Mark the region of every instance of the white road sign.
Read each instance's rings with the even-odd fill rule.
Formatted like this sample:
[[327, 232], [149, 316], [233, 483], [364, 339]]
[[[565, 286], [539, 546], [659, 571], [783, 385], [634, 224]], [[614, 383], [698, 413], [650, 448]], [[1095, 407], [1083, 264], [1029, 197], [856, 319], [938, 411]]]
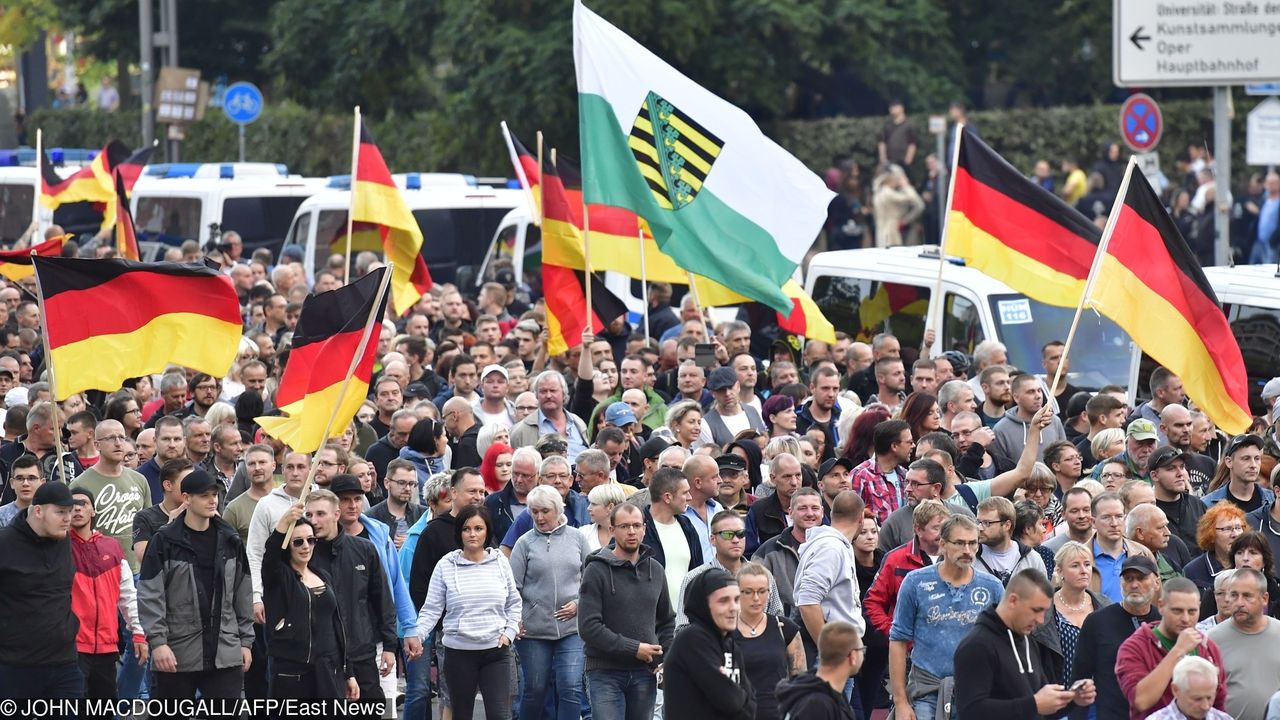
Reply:
[[1113, 78], [1116, 86], [1221, 86], [1280, 81], [1280, 0], [1113, 0]]
[[1280, 165], [1280, 99], [1270, 96], [1249, 113], [1247, 121], [1246, 161], [1250, 165], [1259, 166]]

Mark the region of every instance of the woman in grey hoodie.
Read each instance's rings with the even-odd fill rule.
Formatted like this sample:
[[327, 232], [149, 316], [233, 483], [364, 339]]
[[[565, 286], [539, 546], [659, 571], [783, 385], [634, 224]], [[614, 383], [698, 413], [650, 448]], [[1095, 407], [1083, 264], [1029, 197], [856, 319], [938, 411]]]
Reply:
[[523, 535], [513, 547], [510, 562], [523, 604], [523, 637], [515, 644], [524, 676], [524, 692], [520, 702], [520, 717], [541, 717], [553, 671], [556, 693], [556, 720], [577, 720], [582, 714], [584, 648], [577, 632], [577, 610], [583, 563], [590, 551], [586, 535], [568, 525], [564, 513], [564, 503], [559, 493], [551, 486], [538, 486], [529, 493], [526, 503], [534, 524], [533, 531]]

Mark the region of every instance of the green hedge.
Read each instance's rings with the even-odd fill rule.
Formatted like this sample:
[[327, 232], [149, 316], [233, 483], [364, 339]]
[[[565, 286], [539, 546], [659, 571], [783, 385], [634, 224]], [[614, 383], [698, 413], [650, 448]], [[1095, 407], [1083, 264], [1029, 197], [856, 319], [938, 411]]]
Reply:
[[[1118, 105], [1018, 109], [978, 112], [971, 115], [983, 138], [1017, 167], [1029, 172], [1037, 159], [1049, 159], [1056, 170], [1061, 158], [1076, 157], [1086, 169], [1099, 157], [1102, 143], [1119, 139]], [[268, 105], [260, 120], [246, 128], [247, 159], [286, 163], [294, 173], [315, 176], [349, 173], [350, 116], [321, 112], [290, 103]], [[821, 171], [837, 156], [850, 156], [869, 166], [876, 158], [876, 141], [883, 122], [882, 117], [842, 118], [781, 122], [770, 133], [809, 166]], [[429, 113], [384, 118], [375, 124], [377, 141], [393, 170], [453, 170], [485, 175], [511, 175], [510, 166], [440, 167], [441, 158], [456, 157], [458, 150], [450, 145], [450, 134], [440, 115]], [[114, 136], [135, 147], [141, 141], [137, 111], [108, 114], [86, 109], [45, 110], [34, 114], [28, 127], [44, 129], [46, 146], [98, 147]], [[1179, 100], [1161, 103], [1166, 128], [1160, 146], [1162, 169], [1171, 174], [1174, 155], [1189, 143], [1201, 144], [1212, 139], [1212, 103], [1207, 91], [1204, 100]], [[184, 161], [225, 161], [237, 157], [237, 128], [217, 109], [210, 109], [205, 118], [189, 127], [181, 150]], [[1250, 171], [1244, 164], [1245, 117], [1260, 99], [1237, 95], [1233, 128], [1233, 173], [1238, 180]], [[926, 117], [916, 116], [922, 139], [921, 157], [934, 149], [934, 138], [925, 133]], [[502, 142], [495, 131], [492, 142]]]

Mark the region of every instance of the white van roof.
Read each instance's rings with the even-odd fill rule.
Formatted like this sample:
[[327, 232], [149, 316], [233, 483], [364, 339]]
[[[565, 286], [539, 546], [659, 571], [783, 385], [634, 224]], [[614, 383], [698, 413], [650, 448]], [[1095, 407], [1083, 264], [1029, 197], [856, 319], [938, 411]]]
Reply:
[[[495, 206], [505, 206], [514, 208], [527, 206], [525, 193], [521, 190], [501, 188], [460, 186], [427, 186], [414, 190], [402, 190], [402, 195], [410, 210], [453, 208], [488, 202]], [[346, 210], [350, 205], [350, 190], [326, 190], [315, 193], [299, 206], [298, 215], [314, 210]]]
[[1243, 304], [1280, 310], [1280, 269], [1275, 263], [1267, 265], [1238, 265], [1233, 267], [1219, 266], [1205, 267], [1204, 271], [1220, 302], [1232, 304]]
[[[805, 279], [810, 280], [820, 275], [837, 275], [854, 274], [858, 276], [898, 281], [911, 280], [918, 284], [932, 285], [937, 279], [940, 248], [933, 245], [843, 250], [818, 253], [809, 262]], [[991, 294], [1004, 294], [1017, 292], [1005, 284], [973, 268], [966, 266], [957, 258], [951, 258], [943, 271], [945, 279]]]
[[324, 178], [285, 177], [264, 175], [241, 177], [232, 180], [200, 177], [182, 178], [157, 178], [143, 175], [135, 184], [131, 197], [145, 196], [162, 197], [206, 197], [212, 195], [223, 197], [246, 197], [311, 195], [324, 189]]

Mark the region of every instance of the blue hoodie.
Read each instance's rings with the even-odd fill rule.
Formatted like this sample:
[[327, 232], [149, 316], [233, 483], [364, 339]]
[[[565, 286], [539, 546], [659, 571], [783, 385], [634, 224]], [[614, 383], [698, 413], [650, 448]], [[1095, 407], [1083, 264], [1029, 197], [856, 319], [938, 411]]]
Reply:
[[409, 529], [405, 540], [398, 553], [401, 574], [405, 582], [409, 581], [414, 554], [419, 540], [427, 525], [433, 517], [429, 511], [423, 514]]
[[388, 527], [382, 522], [362, 514], [359, 519], [377, 551], [393, 595], [399, 627], [398, 636], [404, 638], [417, 635], [417, 619], [408, 590], [407, 575], [402, 575], [399, 565], [398, 553], [390, 536]]

